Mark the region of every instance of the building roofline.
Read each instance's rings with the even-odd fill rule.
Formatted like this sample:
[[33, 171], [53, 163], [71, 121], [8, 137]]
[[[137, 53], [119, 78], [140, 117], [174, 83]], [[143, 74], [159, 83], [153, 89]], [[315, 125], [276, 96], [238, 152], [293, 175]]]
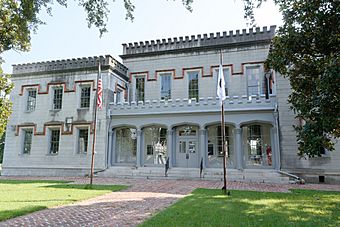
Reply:
[[275, 34], [276, 25], [271, 25], [268, 31], [268, 27], [259, 28], [261, 27], [247, 29], [243, 29], [241, 34], [240, 30], [226, 32], [219, 33], [221, 32], [207, 34], [199, 35], [193, 35], [189, 36], [164, 39], [160, 40], [160, 39], [142, 42], [136, 42], [127, 44], [123, 44], [123, 54], [119, 56], [124, 59], [135, 57], [140, 57], [170, 53], [176, 53], [196, 50], [207, 50], [225, 47], [242, 46], [250, 45], [256, 43], [270, 43]]
[[56, 73], [72, 72], [81, 71], [96, 70], [98, 67], [98, 61], [100, 61], [103, 69], [110, 69], [114, 72], [118, 74], [128, 80], [127, 73], [128, 68], [114, 58], [110, 55], [103, 56], [99, 56], [78, 58], [67, 59], [38, 62], [21, 64], [13, 64], [13, 72], [12, 76], [17, 77], [29, 75], [38, 75]]

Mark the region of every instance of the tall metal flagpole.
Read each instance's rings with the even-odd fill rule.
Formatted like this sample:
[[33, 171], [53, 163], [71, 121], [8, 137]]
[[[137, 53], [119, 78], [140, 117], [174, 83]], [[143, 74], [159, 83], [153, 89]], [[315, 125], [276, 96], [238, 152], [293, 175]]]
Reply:
[[[224, 185], [222, 189], [225, 195], [226, 193], [227, 195], [227, 189], [226, 185], [227, 179], [226, 174], [227, 176], [226, 165], [226, 155], [225, 140], [225, 136], [224, 111], [224, 103], [222, 100], [221, 107], [221, 128], [222, 144], [223, 162], [223, 167], [224, 181]], [[222, 53], [220, 49], [220, 64], [222, 67]], [[228, 196], [230, 194], [229, 190], [228, 192]], [[223, 89], [225, 89], [224, 86]]]
[[97, 114], [98, 96], [98, 84], [99, 76], [101, 73], [101, 64], [100, 59], [99, 57], [98, 66], [98, 72], [96, 80], [96, 84], [97, 86], [96, 90], [95, 105], [94, 116], [94, 120], [93, 125], [94, 123], [93, 130], [93, 138], [92, 149], [91, 166], [90, 183], [91, 187], [93, 182], [94, 168], [94, 164], [95, 148], [96, 136], [96, 132]]

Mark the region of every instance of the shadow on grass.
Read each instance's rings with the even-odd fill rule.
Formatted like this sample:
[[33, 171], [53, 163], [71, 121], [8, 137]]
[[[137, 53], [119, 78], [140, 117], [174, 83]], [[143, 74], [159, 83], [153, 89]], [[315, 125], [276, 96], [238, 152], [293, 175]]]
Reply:
[[29, 206], [20, 209], [12, 210], [6, 210], [0, 211], [0, 221], [2, 221], [19, 216], [21, 216], [25, 214], [30, 213], [41, 210], [48, 208], [45, 206]]
[[231, 191], [231, 196], [226, 196], [222, 194], [221, 190], [197, 189], [192, 194], [145, 222], [140, 226], [241, 226], [336, 226], [340, 226], [340, 192], [331, 192], [304, 190], [292, 190], [292, 193], [252, 192], [254, 191]]
[[67, 181], [51, 180], [14, 180], [0, 179], [0, 184], [28, 184], [41, 183], [45, 183], [62, 184], [70, 183], [73, 181]]
[[56, 184], [52, 185], [42, 186], [40, 187], [48, 188], [67, 189], [74, 189], [93, 190], [108, 190], [113, 192], [116, 191], [120, 191], [125, 189], [129, 187], [128, 186], [122, 185], [91, 185], [93, 186], [86, 184], [88, 185], [80, 184]]
[[40, 199], [24, 200], [11, 200], [5, 201], [7, 200], [1, 200], [0, 203], [33, 203], [50, 202], [75, 202], [78, 200], [74, 199], [66, 199], [62, 198], [64, 199]]

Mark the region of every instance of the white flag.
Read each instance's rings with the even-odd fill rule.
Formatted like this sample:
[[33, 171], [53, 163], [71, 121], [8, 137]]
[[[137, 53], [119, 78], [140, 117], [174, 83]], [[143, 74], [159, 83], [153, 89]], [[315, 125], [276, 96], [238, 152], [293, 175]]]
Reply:
[[225, 89], [225, 82], [223, 72], [223, 68], [221, 64], [219, 67], [218, 79], [217, 88], [217, 96], [219, 97], [220, 105], [221, 107], [223, 102], [226, 98]]

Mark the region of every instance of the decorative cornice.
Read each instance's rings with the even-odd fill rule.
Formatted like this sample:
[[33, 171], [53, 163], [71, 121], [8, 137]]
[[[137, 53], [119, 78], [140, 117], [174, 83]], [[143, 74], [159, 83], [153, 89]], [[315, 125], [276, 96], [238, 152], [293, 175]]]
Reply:
[[46, 128], [51, 127], [59, 127], [61, 130], [61, 135], [73, 135], [74, 127], [81, 126], [89, 126], [90, 128], [90, 134], [94, 133], [93, 132], [93, 123], [91, 120], [90, 122], [86, 121], [76, 121], [72, 123], [72, 126], [70, 131], [66, 131], [64, 130], [65, 124], [65, 122], [61, 122], [57, 121], [59, 122], [48, 122], [44, 124], [42, 132], [38, 132], [37, 129], [37, 124], [33, 123], [27, 123], [16, 125], [16, 129], [15, 136], [19, 136], [20, 130], [20, 128], [33, 128], [33, 134], [36, 136], [45, 136], [46, 134]]
[[62, 90], [66, 93], [73, 92], [75, 92], [77, 87], [76, 84], [88, 83], [92, 83], [92, 88], [94, 92], [96, 90], [95, 85], [95, 81], [93, 80], [84, 80], [82, 81], [74, 81], [74, 85], [72, 89], [67, 89], [66, 82], [54, 82], [48, 83], [46, 87], [46, 91], [41, 91], [41, 88], [40, 84], [30, 84], [22, 85], [21, 88], [19, 95], [22, 96], [25, 88], [30, 88], [37, 87], [38, 91], [38, 94], [48, 94], [50, 86], [63, 86], [64, 89]]
[[176, 38], [178, 37], [159, 40], [161, 39], [142, 42], [136, 42], [127, 44], [123, 44], [123, 55], [119, 56], [123, 59], [153, 55], [165, 53], [180, 52], [191, 51], [199, 49], [212, 49], [233, 46], [247, 45], [255, 43], [269, 43], [274, 36], [276, 26], [270, 26], [269, 30], [265, 26], [261, 31], [260, 27], [255, 28], [255, 30], [251, 28], [247, 30], [243, 29], [241, 34], [240, 30], [236, 30], [235, 35], [233, 31], [229, 31], [229, 35], [227, 32], [219, 33], [221, 32], [207, 34], [199, 35], [194, 35]]

